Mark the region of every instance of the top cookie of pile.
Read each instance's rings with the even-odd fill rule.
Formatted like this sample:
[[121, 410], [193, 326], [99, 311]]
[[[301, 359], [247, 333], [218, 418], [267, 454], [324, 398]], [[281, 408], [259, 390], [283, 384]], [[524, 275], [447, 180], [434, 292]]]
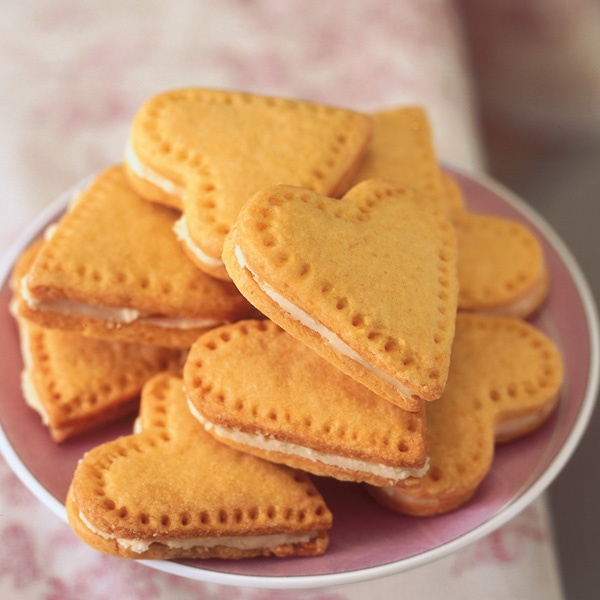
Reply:
[[295, 337], [303, 341], [341, 370], [378, 394], [410, 411], [419, 410], [422, 400], [435, 400], [441, 395], [447, 375], [456, 314], [458, 287], [456, 268], [456, 243], [454, 231], [444, 211], [435, 209], [424, 196], [409, 188], [381, 180], [368, 180], [356, 186], [338, 201], [301, 188], [283, 185], [266, 188], [252, 197], [242, 210], [235, 228], [226, 241], [223, 257], [232, 278], [241, 293], [262, 312]]

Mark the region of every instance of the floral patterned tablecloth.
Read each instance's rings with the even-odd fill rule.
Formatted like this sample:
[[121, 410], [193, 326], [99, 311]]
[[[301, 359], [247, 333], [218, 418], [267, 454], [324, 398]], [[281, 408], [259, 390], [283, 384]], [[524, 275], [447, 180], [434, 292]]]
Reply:
[[[429, 110], [440, 158], [470, 170], [483, 170], [485, 162], [478, 130], [477, 86], [482, 74], [514, 57], [499, 40], [494, 52], [481, 52], [486, 43], [480, 30], [476, 40], [465, 35], [464, 25], [482, 17], [476, 2], [453, 3], [449, 0], [343, 2], [222, 0], [215, 2], [145, 0], [90, 2], [71, 0], [0, 0], [0, 252], [5, 253], [32, 218], [62, 191], [85, 176], [121, 159], [131, 116], [148, 96], [165, 89], [190, 85], [231, 88], [305, 98], [367, 110], [405, 103], [421, 103]], [[428, 565], [383, 579], [322, 590], [288, 591], [236, 588], [184, 579], [132, 562], [102, 555], [82, 544], [63, 523], [28, 491], [0, 457], [0, 598], [49, 600], [129, 598], [142, 600], [215, 598], [337, 600], [379, 598], [507, 599], [518, 598], [553, 600], [562, 597], [549, 513], [543, 497], [494, 533], [453, 554]], [[573, 44], [572, 38], [544, 39], [556, 21], [536, 18], [535, 4], [507, 0], [493, 3], [503, 13], [515, 36], [528, 27], [539, 35], [531, 43]], [[507, 122], [522, 117], [514, 106], [528, 97], [524, 88], [517, 98], [503, 82], [483, 77], [484, 98], [504, 99], [491, 105]], [[541, 117], [561, 120], [559, 101]], [[580, 11], [595, 11], [594, 2], [575, 2]], [[475, 68], [466, 40], [478, 49]], [[552, 0], [553, 10], [565, 9], [566, 2]], [[483, 19], [491, 28], [498, 22]]]

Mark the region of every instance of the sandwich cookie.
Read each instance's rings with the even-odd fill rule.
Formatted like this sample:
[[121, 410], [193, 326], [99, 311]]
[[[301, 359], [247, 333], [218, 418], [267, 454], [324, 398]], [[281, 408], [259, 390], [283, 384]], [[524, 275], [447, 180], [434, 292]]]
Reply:
[[101, 173], [93, 183], [77, 197], [68, 211], [53, 229], [28, 273], [22, 280], [18, 314], [44, 327], [72, 330], [94, 337], [151, 344], [166, 347], [188, 347], [202, 333], [215, 326], [257, 313], [230, 282], [218, 281], [201, 272], [187, 257], [172, 233], [172, 227], [177, 217], [172, 210], [142, 200], [129, 186], [121, 167], [113, 167]]
[[452, 211], [451, 220], [455, 228], [458, 245], [459, 310], [472, 311], [493, 315], [503, 315], [525, 318], [530, 316], [541, 306], [547, 295], [549, 287], [549, 277], [541, 244], [532, 231], [518, 222], [494, 216], [476, 214], [465, 210]]
[[[21, 378], [23, 395], [26, 402], [39, 413], [53, 440], [59, 443], [116, 420], [137, 410], [140, 390], [147, 379], [164, 370], [182, 370], [185, 355], [180, 350], [90, 339], [74, 332], [47, 329], [17, 317], [24, 367]], [[39, 251], [44, 241], [40, 240], [26, 249], [19, 258], [12, 274], [11, 282], [14, 292], [18, 295], [18, 284]]]
[[461, 188], [456, 179], [447, 172], [443, 172], [442, 179], [448, 211], [456, 232], [458, 247], [458, 261], [457, 265], [459, 282], [458, 309], [466, 311], [475, 311], [483, 314], [511, 316], [525, 318], [529, 317], [541, 306], [547, 295], [549, 287], [549, 278], [542, 246], [532, 230], [517, 221], [489, 215], [482, 215], [468, 211]]
[[23, 319], [18, 319], [24, 368], [21, 379], [24, 398], [29, 405], [39, 413], [53, 440], [60, 443], [136, 412], [142, 386], [149, 378], [163, 371], [180, 372], [184, 356], [182, 350], [162, 348], [154, 346], [89, 338], [76, 332], [46, 329]]
[[132, 186], [145, 198], [179, 208], [184, 214], [177, 227], [178, 235], [192, 258], [201, 269], [216, 277], [229, 279], [221, 258], [224, 238], [235, 222], [240, 208], [251, 195], [265, 186], [282, 182], [305, 187], [324, 194], [338, 196], [346, 191], [363, 156], [372, 128], [370, 116], [352, 111], [314, 103], [238, 92], [193, 88], [165, 92], [150, 99], [142, 106], [134, 118], [125, 157], [127, 173]]
[[343, 373], [270, 321], [251, 320], [217, 328], [200, 337], [190, 350], [184, 370], [185, 388], [191, 411], [209, 433], [224, 444], [259, 457], [318, 475], [382, 486], [397, 484], [410, 485], [427, 471], [425, 447], [425, 409], [410, 413], [387, 401]]
[[455, 322], [457, 296], [456, 247], [454, 231], [444, 212], [436, 209], [416, 191], [383, 180], [370, 180], [355, 186], [342, 200], [334, 200], [306, 189], [283, 185], [269, 187], [257, 193], [242, 209], [236, 226], [227, 239], [223, 257], [232, 278], [239, 289], [260, 311], [345, 373], [381, 396], [409, 411], [419, 412], [423, 400], [431, 401], [440, 397], [446, 381]]
[[234, 450], [214, 440], [195, 419], [190, 417], [181, 379], [164, 373], [152, 379], [143, 389], [138, 432], [101, 445], [86, 453], [76, 468], [66, 501], [68, 519], [75, 533], [90, 546], [105, 553], [122, 557], [142, 559], [211, 558], [235, 559], [258, 556], [307, 556], [321, 554], [326, 550], [332, 517], [321, 496], [306, 474]]
[[495, 317], [463, 313], [458, 315], [449, 376], [443, 396], [439, 401], [427, 405], [427, 443], [431, 469], [414, 487], [403, 489], [396, 486], [383, 488], [368, 487], [370, 494], [381, 504], [401, 513], [419, 516], [435, 515], [456, 509], [471, 498], [489, 471], [493, 460], [495, 444], [510, 442], [530, 433], [543, 424], [556, 407], [563, 376], [563, 364], [558, 350], [549, 338], [531, 325], [519, 319], [508, 317]]

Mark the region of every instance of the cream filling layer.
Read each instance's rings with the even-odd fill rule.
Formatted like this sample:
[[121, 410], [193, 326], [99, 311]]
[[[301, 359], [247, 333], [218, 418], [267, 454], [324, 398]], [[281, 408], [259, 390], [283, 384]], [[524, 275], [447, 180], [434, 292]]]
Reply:
[[171, 181], [141, 162], [134, 150], [130, 138], [126, 144], [125, 153], [125, 159], [132, 172], [138, 177], [160, 189], [167, 194], [177, 196], [184, 200], [185, 188]]
[[65, 299], [48, 299], [44, 300], [37, 298], [30, 293], [25, 277], [21, 282], [21, 296], [28, 306], [33, 310], [58, 312], [70, 316], [82, 316], [106, 321], [116, 327], [125, 324], [130, 324], [134, 322], [158, 327], [183, 330], [216, 326], [222, 324], [223, 320], [200, 318], [153, 316], [134, 309], [94, 305]]
[[428, 458], [422, 468], [416, 469], [401, 467], [394, 467], [370, 461], [343, 457], [338, 455], [326, 453], [296, 444], [281, 441], [273, 437], [260, 434], [250, 434], [237, 429], [229, 429], [213, 423], [204, 418], [198, 411], [189, 399], [188, 404], [192, 414], [204, 427], [208, 432], [212, 429], [217, 436], [247, 446], [271, 452], [276, 452], [301, 458], [350, 471], [362, 473], [395, 481], [403, 480], [409, 477], [421, 477], [427, 472], [429, 464]]
[[210, 267], [223, 267], [224, 265], [223, 261], [205, 253], [196, 245], [189, 234], [185, 214], [175, 222], [173, 229], [179, 241], [185, 245], [185, 246], [199, 262]]
[[277, 292], [267, 284], [260, 280], [248, 264], [240, 248], [236, 244], [235, 254], [240, 267], [246, 269], [260, 289], [284, 311], [292, 318], [317, 333], [327, 341], [335, 351], [355, 361], [398, 390], [405, 397], [419, 397], [414, 392], [402, 384], [396, 379], [385, 373], [366, 360], [334, 333], [314, 319], [310, 315]]
[[189, 549], [197, 547], [213, 548], [220, 546], [242, 550], [269, 548], [285, 544], [306, 543], [317, 537], [318, 532], [312, 531], [294, 534], [277, 534], [250, 536], [229, 536], [189, 538], [183, 539], [173, 538], [145, 540], [138, 539], [120, 538], [112, 534], [101, 531], [92, 525], [80, 510], [79, 515], [82, 522], [94, 533], [107, 540], [114, 540], [122, 547], [139, 554], [145, 552], [154, 544], [161, 544], [170, 548]]
[[[131, 140], [128, 140], [126, 147], [125, 156], [128, 165], [133, 173], [138, 177], [150, 183], [164, 192], [170, 195], [178, 196], [185, 203], [185, 188], [172, 182], [141, 162], [132, 147]], [[224, 263], [218, 258], [208, 255], [199, 248], [190, 237], [184, 215], [175, 224], [173, 229], [179, 240], [184, 244], [200, 263], [205, 264], [210, 267], [223, 267]]]

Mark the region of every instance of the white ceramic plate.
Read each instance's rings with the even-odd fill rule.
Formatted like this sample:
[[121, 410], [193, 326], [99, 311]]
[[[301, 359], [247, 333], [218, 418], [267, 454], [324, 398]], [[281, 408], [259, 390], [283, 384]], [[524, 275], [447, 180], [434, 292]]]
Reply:
[[[551, 278], [551, 291], [543, 308], [532, 321], [556, 341], [564, 356], [566, 377], [557, 412], [539, 431], [518, 442], [499, 448], [490, 473], [471, 501], [457, 511], [437, 517], [418, 519], [398, 515], [375, 504], [361, 486], [319, 478], [315, 480], [334, 516], [330, 547], [324, 556], [310, 558], [184, 561], [143, 561], [146, 565], [190, 578], [225, 584], [266, 588], [309, 588], [356, 582], [401, 572], [446, 555], [490, 533], [526, 507], [552, 482], [572, 454], [588, 423], [598, 391], [599, 346], [597, 313], [586, 282], [570, 253], [546, 223], [524, 203], [490, 180], [453, 171], [463, 190], [469, 211], [514, 219], [530, 226], [543, 243]], [[11, 296], [7, 279], [16, 258], [26, 246], [63, 213], [71, 194], [66, 194], [50, 206], [24, 234], [5, 259], [0, 276], [0, 382], [0, 448], [11, 467], [30, 490], [57, 515], [66, 520], [63, 501], [77, 461], [86, 450], [106, 440], [131, 432], [131, 420], [124, 421], [81, 439], [58, 446], [51, 441], [38, 416], [23, 401], [19, 380], [22, 366], [16, 326], [7, 309]]]

